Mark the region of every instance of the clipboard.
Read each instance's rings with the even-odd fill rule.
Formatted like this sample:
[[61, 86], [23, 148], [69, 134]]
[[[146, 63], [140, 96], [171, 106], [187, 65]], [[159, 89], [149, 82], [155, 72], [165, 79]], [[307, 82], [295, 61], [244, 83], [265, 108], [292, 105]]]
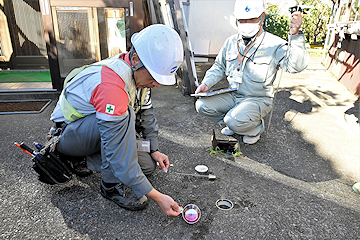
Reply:
[[232, 87], [234, 88], [229, 88], [221, 89], [209, 92], [202, 92], [195, 94], [190, 94], [190, 96], [197, 97], [207, 97], [229, 92], [235, 91], [239, 88], [237, 87]]

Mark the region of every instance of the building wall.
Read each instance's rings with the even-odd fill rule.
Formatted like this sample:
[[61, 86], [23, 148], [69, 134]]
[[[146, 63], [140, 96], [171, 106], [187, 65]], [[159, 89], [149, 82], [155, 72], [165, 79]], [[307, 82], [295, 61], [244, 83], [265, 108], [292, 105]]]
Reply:
[[345, 39], [340, 39], [339, 34], [335, 34], [333, 38], [334, 40], [329, 51], [329, 56], [327, 60], [326, 65], [332, 73], [336, 76], [338, 80], [342, 83], [352, 92], [360, 97], [360, 35], [357, 40], [352, 40], [349, 34], [345, 34]]
[[[235, 0], [182, 0], [184, 7], [185, 17], [187, 21], [190, 41], [195, 55], [197, 54], [206, 55], [217, 55], [222, 45], [226, 39], [233, 34], [237, 33], [236, 20], [232, 14]], [[288, 7], [296, 5], [296, 0], [267, 0], [266, 3], [275, 4], [279, 6], [281, 13], [288, 13]]]
[[235, 19], [232, 15], [235, 0], [191, 0], [188, 5], [184, 5], [184, 10], [187, 16], [186, 17], [188, 25], [189, 35], [190, 40], [194, 54], [209, 55], [217, 55], [224, 41], [231, 35], [237, 32], [235, 23]]
[[0, 55], [0, 68], [9, 69], [46, 69], [49, 67], [43, 28], [39, 2], [39, 0], [1, 0], [0, 3], [1, 10], [0, 19], [0, 42], [2, 51]]

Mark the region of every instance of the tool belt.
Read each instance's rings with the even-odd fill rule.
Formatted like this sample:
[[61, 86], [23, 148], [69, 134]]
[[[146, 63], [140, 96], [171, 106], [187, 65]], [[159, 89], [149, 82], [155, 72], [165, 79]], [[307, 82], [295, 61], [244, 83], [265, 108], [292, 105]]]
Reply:
[[52, 185], [57, 184], [63, 184], [68, 182], [72, 179], [72, 175], [73, 169], [67, 164], [59, 158], [59, 154], [57, 154], [55, 149], [59, 139], [65, 126], [61, 123], [54, 123], [54, 127], [50, 129], [50, 131], [47, 136], [47, 142], [43, 145], [38, 144], [34, 143], [36, 150], [34, 150], [28, 146], [24, 143], [19, 144], [17, 143], [14, 144], [28, 154], [32, 156], [32, 160], [34, 163], [32, 167], [38, 175], [38, 179], [42, 182]]
[[72, 178], [72, 172], [57, 156], [54, 152], [50, 151], [50, 147], [46, 148], [42, 148], [37, 155], [33, 157], [32, 161], [34, 162], [33, 168], [39, 175], [38, 177], [39, 181], [52, 185], [57, 184], [63, 184], [69, 182]]
[[40, 144], [34, 143], [38, 151], [32, 149], [23, 143], [19, 144], [15, 142], [15, 145], [21, 149], [28, 154], [32, 156], [32, 160], [34, 163], [32, 167], [38, 174], [38, 179], [42, 182], [52, 185], [57, 184], [62, 184], [66, 183], [72, 179], [72, 172], [70, 168], [62, 161], [59, 158], [52, 149], [53, 145], [49, 144], [42, 146]]
[[72, 179], [72, 170], [70, 166], [64, 162], [59, 158], [59, 154], [56, 154], [56, 146], [63, 131], [66, 125], [66, 124], [62, 122], [60, 123], [54, 122], [54, 126], [50, 130], [46, 138], [47, 141], [44, 146], [37, 145], [36, 147], [38, 148], [39, 154], [32, 158], [34, 162], [33, 168], [39, 175], [39, 180], [45, 183], [52, 184], [50, 185], [57, 184], [66, 183]]

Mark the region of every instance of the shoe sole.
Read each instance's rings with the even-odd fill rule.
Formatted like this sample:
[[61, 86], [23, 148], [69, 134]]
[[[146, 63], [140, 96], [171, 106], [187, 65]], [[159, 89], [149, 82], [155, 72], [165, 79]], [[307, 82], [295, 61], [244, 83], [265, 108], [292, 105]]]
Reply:
[[223, 135], [230, 136], [234, 135], [235, 133], [230, 134], [222, 133]]
[[107, 199], [110, 200], [115, 203], [119, 206], [127, 210], [136, 211], [144, 209], [148, 204], [148, 201], [144, 204], [140, 206], [132, 206], [124, 205], [114, 200], [106, 195], [102, 192], [100, 190], [101, 195]]
[[259, 136], [258, 140], [257, 138], [255, 142], [254, 140], [252, 141], [244, 141], [244, 140], [243, 138], [243, 142], [247, 144], [252, 145], [258, 142], [260, 138]]

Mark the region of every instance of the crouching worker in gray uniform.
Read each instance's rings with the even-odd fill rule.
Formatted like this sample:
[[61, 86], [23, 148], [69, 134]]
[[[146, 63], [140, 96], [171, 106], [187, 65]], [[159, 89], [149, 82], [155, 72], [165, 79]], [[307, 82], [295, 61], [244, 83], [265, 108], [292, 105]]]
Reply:
[[[208, 92], [210, 88], [222, 79], [226, 77], [231, 88], [237, 87], [236, 91], [209, 97], [199, 98], [196, 102], [196, 110], [201, 114], [224, 127], [221, 132], [226, 135], [232, 135], [235, 133], [243, 136], [243, 142], [250, 144], [257, 143], [264, 128], [263, 118], [269, 113], [272, 107], [274, 92], [273, 84], [279, 67], [284, 66], [284, 70], [291, 73], [297, 73], [305, 69], [308, 63], [308, 55], [305, 45], [305, 38], [303, 34], [299, 33], [299, 29], [302, 23], [302, 17], [300, 12], [293, 13], [290, 25], [290, 33], [291, 41], [289, 46], [286, 41], [265, 31], [263, 27], [265, 16], [265, 4], [263, 0], [236, 0], [234, 7], [234, 14], [237, 20], [238, 34], [229, 37], [223, 45], [212, 67], [207, 71], [203, 80], [194, 93]], [[289, 57], [285, 57], [289, 48]]]
[[[58, 138], [55, 150], [59, 153], [61, 159], [69, 159], [75, 165], [86, 157], [87, 161], [87, 167], [92, 170], [101, 170], [102, 180], [100, 185], [101, 195], [128, 210], [139, 210], [145, 208], [148, 204], [148, 197], [154, 200], [166, 215], [176, 216], [180, 214], [181, 208], [171, 197], [161, 193], [154, 189], [145, 175], [151, 174], [157, 167], [166, 171], [170, 165], [168, 157], [159, 151], [158, 140], [158, 127], [150, 97], [151, 88], [160, 86], [160, 84], [171, 85], [175, 83], [175, 72], [183, 60], [183, 48], [179, 35], [171, 28], [161, 24], [151, 25], [131, 37], [132, 48], [129, 52], [120, 54], [90, 65], [75, 69], [65, 79], [65, 87], [53, 112], [51, 118], [55, 126], [52, 132], [56, 132], [56, 127], [60, 127], [62, 133]], [[88, 170], [83, 170], [80, 165], [77, 173], [86, 175]]]

